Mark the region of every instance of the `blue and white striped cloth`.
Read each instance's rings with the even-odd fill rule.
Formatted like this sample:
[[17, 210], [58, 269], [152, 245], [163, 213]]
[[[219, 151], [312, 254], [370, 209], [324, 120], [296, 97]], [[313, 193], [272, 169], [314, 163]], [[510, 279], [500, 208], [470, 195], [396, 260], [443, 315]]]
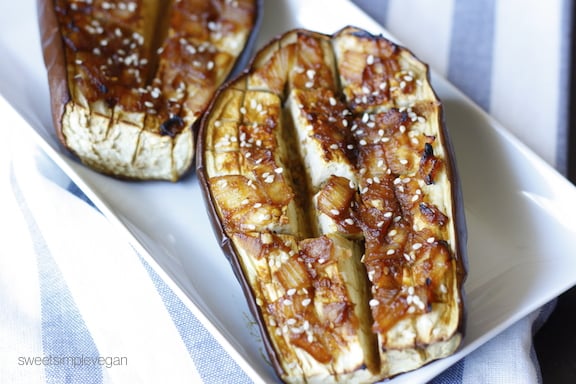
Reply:
[[[71, 181], [21, 132], [15, 131], [4, 101], [0, 99], [0, 119], [4, 133], [0, 145], [0, 383], [251, 383], [248, 376], [157, 273], [117, 232]], [[451, 81], [550, 164], [562, 172], [566, 172], [567, 124], [570, 34], [572, 2], [568, 0], [354, 0], [364, 9], [436, 71]], [[541, 381], [531, 342], [533, 333], [550, 310], [549, 306], [524, 318], [435, 379], [433, 383], [536, 383]], [[0, 0], [0, 10], [7, 10], [9, 0]], [[0, 94], [5, 90], [0, 81]]]

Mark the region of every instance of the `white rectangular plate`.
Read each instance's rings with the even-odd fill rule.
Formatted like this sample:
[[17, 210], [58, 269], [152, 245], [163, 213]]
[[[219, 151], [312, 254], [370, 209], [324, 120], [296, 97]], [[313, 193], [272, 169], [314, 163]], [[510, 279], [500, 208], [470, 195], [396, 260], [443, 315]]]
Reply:
[[[433, 75], [433, 83], [445, 107], [446, 120], [454, 146], [463, 188], [469, 235], [469, 276], [466, 283], [468, 318], [467, 335], [462, 349], [453, 356], [433, 363], [415, 372], [397, 377], [391, 383], [427, 381], [496, 335], [514, 322], [555, 297], [576, 283], [576, 220], [576, 189], [442, 78]], [[50, 118], [48, 91], [37, 26], [35, 0], [4, 1], [0, 5], [0, 93], [21, 115], [46, 153], [95, 203], [113, 224], [122, 229], [133, 244], [232, 354], [256, 382], [270, 382], [278, 380], [263, 357], [262, 346], [239, 285], [211, 230], [197, 180], [194, 176], [176, 184], [164, 182], [136, 183], [120, 181], [94, 173], [76, 162], [58, 145]], [[332, 34], [346, 25], [355, 25], [375, 33], [386, 33], [379, 25], [346, 0], [276, 0], [266, 2], [264, 18], [259, 40], [259, 46], [274, 36], [294, 27], [303, 27]]]

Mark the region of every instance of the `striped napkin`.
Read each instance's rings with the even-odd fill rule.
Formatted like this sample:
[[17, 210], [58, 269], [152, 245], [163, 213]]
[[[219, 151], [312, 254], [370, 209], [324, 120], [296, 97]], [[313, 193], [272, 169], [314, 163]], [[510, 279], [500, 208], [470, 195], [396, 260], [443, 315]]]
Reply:
[[[179, 298], [168, 283], [115, 230], [72, 181], [56, 167], [23, 131], [10, 129], [19, 125], [0, 96], [0, 120], [6, 133], [0, 143], [0, 363], [0, 383], [251, 383], [250, 378]], [[436, 0], [353, 0], [438, 73], [451, 81], [550, 164], [562, 172], [566, 170], [566, 151], [569, 45], [572, 1], [564, 0]], [[546, 318], [552, 306], [546, 306], [521, 320], [434, 379], [433, 383], [537, 383], [542, 381], [532, 347], [532, 334]], [[538, 114], [526, 113], [538, 109]]]

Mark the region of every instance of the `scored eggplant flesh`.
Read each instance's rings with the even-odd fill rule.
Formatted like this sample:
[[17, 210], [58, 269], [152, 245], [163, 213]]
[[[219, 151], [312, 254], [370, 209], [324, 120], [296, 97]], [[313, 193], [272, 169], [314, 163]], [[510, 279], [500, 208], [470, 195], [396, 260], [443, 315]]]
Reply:
[[100, 172], [122, 178], [176, 180], [189, 170], [193, 160], [195, 140], [193, 126], [207, 106], [215, 91], [229, 75], [243, 53], [254, 30], [258, 14], [257, 0], [214, 0], [208, 1], [186, 0], [132, 0], [128, 1], [38, 0], [42, 42], [51, 95], [53, 119], [61, 142], [85, 164]]
[[292, 30], [276, 38], [258, 52], [248, 70], [219, 90], [201, 124], [197, 170], [217, 233], [260, 326], [268, 353], [281, 379], [289, 383], [374, 382], [405, 372], [454, 353], [460, 345], [465, 328], [463, 286], [466, 275], [466, 231], [462, 201], [453, 153], [444, 124], [442, 106], [430, 84], [428, 68], [408, 50], [380, 36], [348, 26], [331, 36], [300, 29]]

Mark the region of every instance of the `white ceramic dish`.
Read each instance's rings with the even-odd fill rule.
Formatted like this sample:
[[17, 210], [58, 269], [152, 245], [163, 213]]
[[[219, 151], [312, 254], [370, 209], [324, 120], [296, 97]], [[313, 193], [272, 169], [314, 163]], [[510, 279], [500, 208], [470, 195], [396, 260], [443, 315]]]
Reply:
[[[415, 372], [397, 377], [391, 383], [423, 382], [427, 381], [496, 335], [514, 322], [576, 284], [576, 220], [576, 189], [443, 79], [433, 75], [433, 83], [445, 106], [446, 119], [454, 146], [463, 187], [469, 235], [469, 276], [466, 283], [468, 316], [467, 335], [462, 349], [453, 356], [433, 363]], [[256, 382], [271, 382], [277, 380], [263, 356], [261, 344], [239, 286], [211, 231], [197, 181], [194, 176], [175, 184], [163, 182], [139, 183], [124, 182], [94, 173], [70, 158], [57, 143], [50, 119], [48, 90], [40, 48], [35, 13], [35, 0], [16, 2], [0, 0], [0, 94], [18, 111], [45, 152], [95, 203], [114, 225], [124, 232], [128, 239], [222, 343]], [[304, 27], [331, 34], [347, 24], [360, 26], [374, 33], [386, 33], [379, 25], [346, 0], [277, 0], [267, 2], [258, 47], [275, 35], [294, 27]]]

